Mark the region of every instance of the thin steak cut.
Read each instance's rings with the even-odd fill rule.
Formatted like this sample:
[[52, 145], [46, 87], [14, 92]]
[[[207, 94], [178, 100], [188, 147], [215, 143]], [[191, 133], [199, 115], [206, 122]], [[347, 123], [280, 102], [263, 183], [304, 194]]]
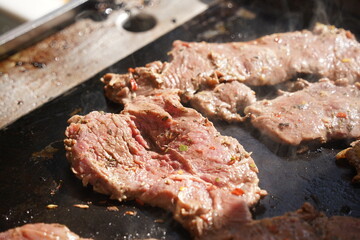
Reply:
[[65, 225], [57, 224], [33, 223], [35, 224], [27, 224], [16, 228], [10, 229], [4, 232], [0, 233], [0, 240], [92, 240], [88, 239], [81, 238], [76, 234], [70, 231]]
[[265, 100], [259, 101], [245, 109], [245, 113], [250, 114], [252, 125], [256, 127], [259, 131], [277, 142], [296, 146], [305, 141], [318, 141], [322, 143], [338, 139], [360, 138], [360, 83], [354, 85], [348, 84], [347, 80], [338, 80], [334, 82], [327, 79], [322, 79], [315, 83], [308, 83], [304, 89], [293, 93], [287, 93], [272, 100]]
[[337, 160], [346, 158], [348, 160], [349, 164], [353, 166], [356, 170], [357, 171], [357, 175], [353, 177], [352, 181], [355, 183], [360, 183], [360, 140], [358, 140], [351, 143], [351, 147], [348, 148], [338, 153], [336, 156]]
[[[165, 70], [175, 65], [174, 61], [170, 64], [157, 61], [147, 65], [146, 67], [140, 67], [132, 70], [127, 74], [113, 74], [109, 73], [103, 76], [102, 80], [105, 84], [105, 95], [111, 100], [123, 104], [140, 95], [149, 96], [156, 90], [173, 89], [177, 89], [181, 90], [181, 99], [183, 103], [190, 102], [193, 107], [199, 111], [214, 119], [222, 119], [230, 122], [237, 121], [243, 121], [245, 118], [240, 115], [243, 111], [244, 107], [256, 101], [255, 92], [242, 83], [233, 81], [219, 82], [220, 73], [218, 72], [206, 76], [189, 79], [183, 78], [182, 80], [178, 79], [175, 81], [166, 77]], [[207, 99], [202, 96], [206, 95], [217, 100], [209, 104]], [[200, 65], [194, 65], [197, 69]], [[230, 114], [223, 114], [229, 112], [230, 110]], [[234, 95], [237, 95], [234, 99]]]
[[135, 199], [150, 205], [160, 207], [172, 212], [175, 219], [181, 223], [193, 236], [198, 237], [210, 230], [226, 229], [251, 220], [249, 206], [257, 202], [261, 196], [267, 193], [258, 187], [257, 168], [253, 160], [236, 139], [221, 135], [209, 121], [193, 109], [183, 107], [176, 92], [157, 93], [152, 96], [139, 96], [127, 104], [121, 114], [114, 114], [98, 112], [92, 112], [85, 116], [73, 116], [69, 121], [70, 125], [66, 131], [67, 138], [65, 142], [67, 157], [71, 164], [73, 172], [81, 179], [84, 185], [91, 184], [95, 191], [106, 194], [119, 201]]
[[191, 106], [208, 117], [212, 119], [219, 119], [224, 120], [228, 122], [242, 122], [246, 118], [242, 116], [238, 113], [243, 113], [245, 107], [255, 102], [256, 101], [255, 96], [253, 91], [248, 91], [248, 87], [236, 81], [231, 82], [223, 83], [218, 84], [214, 89], [208, 90], [199, 91], [191, 98], [190, 102]]
[[313, 206], [308, 203], [304, 203], [300, 209], [294, 212], [290, 212], [283, 215], [270, 218], [267, 218], [246, 223], [235, 228], [230, 231], [217, 232], [213, 233], [209, 232], [209, 236], [204, 236], [204, 239], [213, 240], [220, 239], [219, 236], [225, 239], [238, 240], [284, 240], [288, 239], [305, 240], [329, 240], [333, 239], [342, 240], [352, 240], [359, 239], [360, 231], [360, 219], [346, 216], [336, 216], [328, 217], [322, 213], [315, 210]]
[[[158, 61], [150, 63], [143, 67], [131, 68], [127, 74], [117, 74], [109, 73], [103, 76], [102, 80], [105, 85], [105, 94], [112, 101], [122, 103], [139, 95], [145, 95], [150, 93], [155, 89], [175, 88], [184, 91], [184, 100], [190, 100], [195, 92], [205, 90], [211, 91], [220, 83], [235, 81], [255, 86], [266, 85], [272, 85], [286, 81], [301, 73], [312, 74], [333, 79], [346, 78], [352, 83], [360, 81], [360, 45], [349, 31], [317, 23], [312, 32], [307, 30], [268, 35], [252, 41], [246, 42], [221, 43], [189, 42], [175, 41], [171, 53], [171, 63]], [[250, 94], [252, 89], [242, 87], [243, 97], [248, 98], [244, 102], [252, 103], [256, 98]], [[211, 116], [219, 118], [223, 117], [222, 112], [223, 105], [220, 101], [217, 107], [219, 115], [211, 113]], [[199, 111], [209, 106], [205, 105], [199, 108]], [[236, 110], [242, 109], [236, 106]], [[225, 91], [223, 95], [229, 94]], [[232, 104], [236, 104], [236, 100]]]

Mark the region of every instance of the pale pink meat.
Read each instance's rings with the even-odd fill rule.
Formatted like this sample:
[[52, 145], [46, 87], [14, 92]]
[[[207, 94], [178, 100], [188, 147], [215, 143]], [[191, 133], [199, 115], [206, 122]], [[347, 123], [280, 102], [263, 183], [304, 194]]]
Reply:
[[95, 191], [110, 195], [113, 199], [124, 200], [137, 199], [147, 204], [160, 207], [170, 211], [174, 214], [174, 218], [182, 224], [194, 236], [198, 237], [210, 230], [226, 228], [232, 224], [240, 224], [251, 220], [249, 207], [258, 201], [265, 192], [258, 187], [257, 168], [253, 160], [236, 139], [220, 135], [211, 122], [192, 109], [183, 107], [176, 93], [162, 93], [147, 97], [141, 96], [126, 104], [124, 111], [120, 114], [93, 112], [85, 116], [74, 116], [69, 121], [70, 125], [66, 131], [66, 143], [67, 156], [72, 166], [73, 172], [82, 180], [84, 185], [91, 184]]
[[92, 240], [90, 239], [80, 238], [78, 235], [70, 231], [66, 226], [59, 224], [33, 223], [35, 224], [27, 224], [16, 228], [10, 229], [4, 232], [0, 233], [0, 240]]

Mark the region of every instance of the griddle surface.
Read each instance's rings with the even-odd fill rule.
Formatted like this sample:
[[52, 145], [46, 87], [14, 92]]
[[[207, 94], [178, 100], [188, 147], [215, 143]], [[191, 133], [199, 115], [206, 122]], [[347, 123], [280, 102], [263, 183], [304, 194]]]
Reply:
[[[157, 208], [148, 207], [132, 201], [121, 203], [111, 200], [106, 196], [94, 193], [90, 187], [84, 188], [80, 181], [71, 173], [69, 164], [66, 159], [63, 141], [68, 118], [73, 114], [86, 114], [93, 110], [109, 112], [119, 112], [121, 107], [105, 99], [99, 78], [106, 72], [125, 73], [129, 67], [142, 66], [154, 60], [167, 60], [167, 54], [174, 40], [221, 42], [250, 40], [268, 34], [310, 28], [313, 23], [318, 20], [348, 29], [359, 36], [360, 31], [357, 17], [343, 13], [333, 5], [326, 6], [328, 14], [325, 20], [323, 15], [313, 14], [314, 5], [304, 3], [303, 10], [297, 10], [296, 5], [279, 6], [260, 1], [251, 2], [239, 1], [241, 4], [230, 2], [213, 7], [206, 12], [100, 73], [74, 89], [48, 103], [0, 131], [0, 231], [28, 223], [43, 222], [55, 222], [66, 224], [71, 230], [84, 237], [92, 237], [99, 240], [118, 239], [158, 238], [163, 239], [189, 239], [188, 233], [172, 219], [171, 214]], [[352, 184], [351, 179], [355, 173], [353, 168], [345, 164], [336, 163], [335, 156], [338, 151], [347, 146], [348, 142], [335, 143], [304, 154], [287, 157], [280, 157], [243, 124], [227, 124], [223, 122], [215, 122], [217, 129], [223, 134], [235, 137], [252, 155], [259, 168], [260, 186], [270, 193], [252, 208], [254, 218], [258, 219], [275, 216], [298, 209], [305, 201], [312, 203], [318, 210], [323, 211], [328, 215], [345, 215], [360, 217], [360, 187]], [[252, 19], [237, 15], [239, 8], [244, 7], [256, 14], [256, 18]], [[89, 204], [89, 209], [76, 208], [74, 204]], [[58, 204], [56, 209], [46, 209], [47, 204]], [[117, 206], [118, 211], [111, 211], [107, 208]], [[290, 11], [284, 13], [284, 8]]]

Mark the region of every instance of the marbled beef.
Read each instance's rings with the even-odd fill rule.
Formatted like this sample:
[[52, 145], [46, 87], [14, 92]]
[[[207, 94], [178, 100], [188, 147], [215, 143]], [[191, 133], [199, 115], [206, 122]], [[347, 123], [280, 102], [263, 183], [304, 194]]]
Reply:
[[138, 199], [142, 202], [169, 210], [174, 214], [174, 218], [178, 221], [195, 236], [200, 237], [208, 231], [224, 230], [252, 220], [248, 207], [257, 202], [265, 192], [258, 187], [257, 168], [249, 153], [245, 151], [236, 139], [220, 135], [211, 122], [192, 109], [183, 107], [176, 92], [166, 93], [156, 93], [152, 96], [140, 96], [127, 103], [124, 110], [121, 114], [114, 114], [98, 112], [92, 112], [85, 116], [73, 116], [69, 121], [70, 125], [66, 131], [67, 138], [65, 142], [67, 153], [67, 157], [71, 163], [73, 172], [81, 179], [84, 185], [91, 184], [95, 191], [110, 195], [113, 199], [124, 200]]
[[348, 84], [347, 80], [338, 80], [334, 82], [327, 79], [322, 79], [315, 83], [308, 83], [306, 87], [302, 90], [291, 93], [286, 93], [272, 100], [263, 100], [249, 106], [245, 109], [245, 113], [250, 114], [252, 124], [262, 133], [268, 136], [272, 139], [280, 143], [292, 145], [298, 145], [305, 141], [317, 141], [322, 143], [337, 139], [351, 139], [360, 137], [360, 84]]
[[[299, 73], [312, 74], [329, 78], [333, 80], [340, 78], [346, 78], [352, 83], [360, 81], [360, 45], [350, 32], [330, 26], [319, 24], [311, 31], [306, 30], [287, 33], [272, 34], [249, 42], [217, 43], [175, 41], [170, 54], [172, 58], [170, 63], [156, 61], [145, 66], [132, 69], [126, 74], [107, 74], [101, 79], [105, 84], [105, 95], [113, 101], [121, 103], [138, 95], [145, 95], [150, 93], [155, 89], [175, 88], [183, 91], [186, 96], [183, 100], [190, 100], [195, 92], [204, 90], [211, 91], [215, 89], [218, 84], [231, 81], [236, 81], [254, 86], [267, 85], [272, 85], [283, 82], [294, 77]], [[213, 105], [193, 105], [204, 112], [210, 112], [211, 117], [224, 118], [223, 110], [228, 111], [223, 106], [229, 104], [218, 100], [215, 107], [218, 111], [209, 110], [205, 107], [213, 108]], [[240, 103], [256, 101], [250, 88], [243, 86], [240, 90], [244, 92], [241, 96], [246, 99]], [[235, 100], [229, 105], [235, 105], [239, 101]], [[229, 92], [223, 91], [221, 95], [226, 96]], [[239, 110], [243, 107], [234, 107], [235, 111]], [[237, 119], [233, 117], [230, 121]]]

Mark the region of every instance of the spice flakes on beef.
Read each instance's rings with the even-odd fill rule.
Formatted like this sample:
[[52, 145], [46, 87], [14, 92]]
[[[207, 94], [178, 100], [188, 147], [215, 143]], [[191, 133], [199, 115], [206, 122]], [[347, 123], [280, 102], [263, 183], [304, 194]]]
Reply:
[[[230, 122], [238, 121], [240, 122], [245, 119], [241, 116], [243, 109], [248, 105], [256, 101], [255, 92], [242, 83], [233, 81], [223, 82], [219, 82], [220, 73], [212, 74], [209, 76], [199, 76], [188, 81], [184, 79], [181, 81], [174, 81], [170, 79], [164, 79], [162, 72], [171, 64], [158, 62], [154, 62], [144, 67], [130, 70], [130, 73], [122, 75], [109, 73], [103, 76], [102, 81], [106, 84], [105, 89], [106, 96], [113, 101], [123, 104], [140, 95], [151, 95], [156, 90], [163, 89], [177, 89], [181, 90], [181, 99], [183, 103], [189, 103], [196, 109], [207, 116], [213, 119], [221, 119]], [[211, 98], [210, 102], [207, 98]]]
[[[155, 89], [164, 89], [169, 88], [182, 90], [187, 97], [182, 99], [190, 100], [196, 92], [204, 90], [213, 91], [218, 84], [236, 81], [254, 86], [271, 85], [277, 84], [293, 78], [300, 73], [311, 74], [335, 80], [339, 78], [347, 78], [351, 84], [360, 81], [360, 46], [353, 34], [345, 30], [321, 24], [317, 24], [312, 31], [305, 30], [285, 33], [278, 33], [262, 37], [253, 41], [245, 42], [219, 43], [191, 42], [175, 41], [171, 53], [171, 63], [156, 61], [148, 64], [144, 67], [131, 68], [127, 74], [119, 74], [107, 73], [102, 79], [105, 85], [105, 94], [112, 101], [122, 103], [133, 98], [138, 95], [145, 95], [150, 93]], [[217, 101], [216, 109], [221, 109], [217, 112], [205, 108], [214, 106], [197, 104], [193, 107], [199, 107], [199, 111], [210, 113], [210, 117], [223, 118], [223, 110], [228, 110], [222, 107], [228, 102]], [[254, 101], [255, 97], [251, 95], [251, 89], [244, 86], [242, 96], [246, 99], [241, 103]], [[228, 91], [221, 94], [227, 98]], [[235, 105], [238, 100], [234, 100], [230, 105]], [[243, 107], [237, 107], [233, 110], [238, 110]], [[231, 114], [238, 114], [238, 111]]]
[[135, 199], [153, 206], [157, 206], [172, 212], [175, 218], [197, 238], [209, 230], [224, 229], [232, 225], [239, 225], [245, 222], [251, 221], [249, 206], [257, 202], [261, 196], [267, 193], [258, 187], [257, 168], [249, 153], [233, 138], [221, 135], [208, 120], [192, 109], [183, 107], [180, 103], [178, 95], [173, 93], [159, 93], [148, 97], [140, 96], [125, 105], [124, 111], [120, 114], [93, 112], [85, 116], [74, 116], [69, 121], [70, 125], [66, 131], [67, 138], [65, 142], [67, 153], [67, 157], [71, 163], [73, 172], [81, 179], [84, 185], [91, 184], [95, 191], [109, 195], [113, 198], [121, 201]]
[[272, 100], [263, 100], [255, 103], [245, 109], [245, 113], [250, 115], [252, 125], [258, 129], [263, 134], [280, 143], [292, 145], [296, 146], [306, 141], [317, 141], [323, 143], [331, 140], [360, 138], [360, 83], [354, 85], [348, 84], [346, 80], [342, 79], [334, 82], [327, 79], [321, 79], [319, 82], [310, 84], [302, 90], [296, 92], [284, 94]]

